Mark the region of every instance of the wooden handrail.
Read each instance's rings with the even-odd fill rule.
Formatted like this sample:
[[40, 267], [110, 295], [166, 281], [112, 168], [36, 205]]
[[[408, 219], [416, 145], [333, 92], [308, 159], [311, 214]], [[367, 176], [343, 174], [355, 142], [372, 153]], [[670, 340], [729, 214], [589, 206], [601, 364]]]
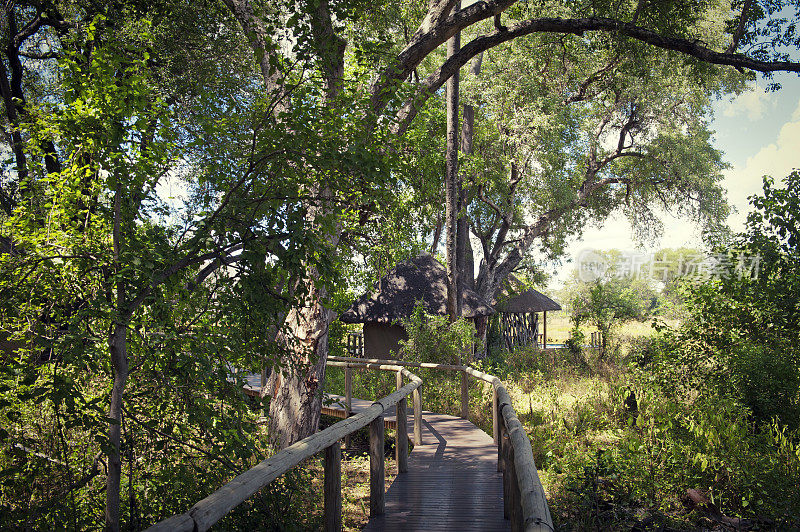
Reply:
[[[369, 359], [348, 357], [328, 356], [328, 365], [335, 365], [342, 366], [338, 363], [350, 363], [352, 367], [362, 366], [374, 369], [380, 369], [380, 366], [394, 366], [411, 367], [429, 369], [436, 369], [452, 371], [464, 371], [464, 366], [458, 365], [431, 363], [425, 363], [409, 361], [384, 359]], [[330, 364], [335, 361], [338, 364]]]
[[[365, 359], [331, 356], [325, 364], [336, 367], [372, 369], [397, 372], [398, 390], [375, 402], [368, 408], [290, 446], [243, 473], [192, 507], [187, 513], [174, 516], [151, 527], [148, 531], [205, 531], [239, 504], [304, 460], [325, 450], [326, 469], [337, 475], [341, 453], [332, 452], [331, 447], [339, 445], [339, 441], [365, 426], [370, 426], [371, 481], [370, 515], [383, 514], [383, 477], [383, 455], [383, 414], [390, 406], [397, 405], [398, 431], [405, 433], [405, 401], [407, 396], [413, 393], [415, 418], [414, 437], [415, 444], [421, 444], [421, 398], [419, 390], [423, 380], [405, 368], [410, 367], [458, 372], [493, 385], [493, 438], [498, 447], [498, 470], [503, 471], [505, 517], [510, 518], [513, 531], [546, 532], [554, 530], [544, 490], [538, 475], [528, 435], [516, 415], [509, 393], [499, 378], [467, 366], [378, 359]], [[328, 489], [326, 489], [326, 529], [341, 528], [341, 516], [328, 515], [328, 507], [341, 510], [341, 504], [328, 504]], [[462, 417], [468, 413], [466, 381], [462, 380]], [[401, 473], [406, 468], [398, 458], [398, 468]], [[408, 378], [411, 382], [401, 387], [402, 377]], [[339, 489], [337, 482], [331, 482], [334, 491]], [[331, 497], [341, 497], [340, 493]]]
[[[411, 381], [400, 389], [374, 403], [362, 412], [337, 423], [286, 448], [236, 477], [216, 491], [197, 503], [185, 514], [177, 515], [154, 525], [148, 531], [204, 532], [242, 502], [304, 460], [338, 443], [343, 437], [372, 424], [375, 419], [382, 418], [386, 410], [416, 390], [422, 383], [421, 379], [400, 365], [381, 364], [379, 369], [399, 372]], [[383, 445], [382, 441], [379, 448], [382, 455]], [[383, 478], [379, 486], [383, 488]], [[383, 419], [379, 424], [383, 428]]]

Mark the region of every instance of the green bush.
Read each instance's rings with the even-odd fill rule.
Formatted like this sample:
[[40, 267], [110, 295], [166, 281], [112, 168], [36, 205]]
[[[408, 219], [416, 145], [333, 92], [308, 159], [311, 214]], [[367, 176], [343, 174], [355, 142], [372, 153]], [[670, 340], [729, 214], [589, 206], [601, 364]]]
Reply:
[[409, 319], [402, 321], [408, 335], [408, 340], [401, 342], [401, 354], [405, 360], [447, 364], [458, 364], [471, 360], [474, 346], [477, 340], [475, 328], [473, 324], [462, 317], [454, 322], [450, 322], [449, 317], [432, 315], [425, 313], [421, 301], [415, 305], [414, 311]]
[[565, 341], [565, 346], [569, 351], [575, 355], [581, 354], [586, 341], [586, 335], [581, 330], [579, 326], [575, 325], [570, 331], [570, 337]]

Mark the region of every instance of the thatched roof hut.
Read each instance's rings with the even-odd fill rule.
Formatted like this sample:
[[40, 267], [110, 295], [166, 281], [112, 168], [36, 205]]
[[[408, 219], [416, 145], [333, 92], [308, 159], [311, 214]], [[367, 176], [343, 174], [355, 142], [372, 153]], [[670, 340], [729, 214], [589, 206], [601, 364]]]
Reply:
[[[511, 274], [503, 285], [500, 295], [491, 303], [500, 312], [499, 331], [507, 348], [531, 344], [541, 345], [547, 348], [547, 311], [562, 310], [559, 304], [543, 294], [531, 288], [527, 288], [521, 281]], [[539, 311], [542, 315], [543, 334], [539, 335]]]
[[[379, 280], [376, 289], [358, 298], [349, 309], [340, 316], [340, 320], [346, 323], [394, 323], [411, 316], [417, 301], [422, 301], [424, 310], [430, 314], [447, 315], [447, 280], [445, 267], [430, 255], [425, 253], [398, 263], [392, 270]], [[474, 291], [465, 288], [462, 301], [463, 315], [469, 318], [494, 314], [495, 310]]]
[[491, 303], [499, 312], [508, 313], [520, 313], [543, 312], [561, 310], [562, 308], [559, 304], [547, 296], [531, 288], [527, 288], [519, 279], [510, 274], [499, 296]]
[[[399, 350], [399, 341], [407, 339], [407, 334], [399, 322], [411, 316], [417, 301], [422, 301], [424, 310], [430, 314], [447, 315], [447, 280], [445, 267], [429, 254], [425, 253], [398, 263], [392, 270], [379, 280], [375, 289], [361, 296], [340, 316], [340, 320], [346, 323], [364, 323], [364, 350], [366, 355], [372, 357], [383, 357]], [[463, 293], [462, 306], [464, 316], [470, 318], [495, 314], [493, 307], [472, 290], [465, 289]]]

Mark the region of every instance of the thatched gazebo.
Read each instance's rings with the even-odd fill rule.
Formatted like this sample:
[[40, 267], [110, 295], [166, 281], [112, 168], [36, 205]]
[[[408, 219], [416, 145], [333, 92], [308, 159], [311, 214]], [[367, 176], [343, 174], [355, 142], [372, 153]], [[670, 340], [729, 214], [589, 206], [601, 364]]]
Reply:
[[[515, 346], [527, 345], [531, 343], [539, 344], [540, 335], [542, 348], [547, 348], [547, 311], [562, 310], [560, 305], [545, 295], [531, 288], [527, 288], [521, 281], [511, 274], [504, 284], [500, 294], [492, 303], [500, 314], [499, 326], [501, 335], [506, 345], [509, 349]], [[538, 315], [541, 311], [542, 315], [543, 334], [539, 335], [539, 322]]]
[[[447, 280], [445, 267], [430, 255], [425, 253], [401, 262], [379, 280], [374, 290], [361, 296], [340, 316], [340, 320], [346, 323], [363, 323], [364, 347], [364, 355], [377, 358], [386, 357], [399, 351], [399, 341], [409, 338], [399, 321], [411, 317], [417, 301], [422, 301], [424, 310], [430, 314], [447, 315]], [[464, 289], [462, 301], [463, 316], [469, 318], [495, 314], [493, 307], [472, 290]]]

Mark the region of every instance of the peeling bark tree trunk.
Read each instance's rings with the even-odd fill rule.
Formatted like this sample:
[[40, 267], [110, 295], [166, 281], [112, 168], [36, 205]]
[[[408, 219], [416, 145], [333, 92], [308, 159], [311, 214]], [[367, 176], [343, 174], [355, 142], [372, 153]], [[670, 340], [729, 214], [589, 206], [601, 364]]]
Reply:
[[[316, 286], [320, 276], [316, 268], [310, 267], [304, 280], [307, 295], [302, 307], [291, 309], [284, 323], [284, 330], [279, 338], [290, 354], [287, 369], [274, 372], [271, 380], [272, 392], [269, 415], [269, 436], [274, 445], [282, 449], [316, 432], [321, 414], [322, 394], [328, 351], [328, 328], [336, 314], [322, 305], [327, 295], [326, 289]], [[326, 85], [326, 105], [335, 105], [342, 85], [346, 41], [334, 33], [328, 0], [319, 0], [312, 15], [312, 27], [317, 51], [322, 61], [322, 69]], [[331, 191], [323, 185], [311, 195], [323, 198], [320, 204], [309, 209], [309, 218], [318, 231], [327, 231], [326, 238], [333, 249], [338, 245], [341, 232], [341, 224], [335, 224], [333, 229], [326, 229], [327, 225], [319, 220], [331, 213], [330, 200], [334, 199]]]
[[120, 484], [122, 471], [120, 453], [121, 435], [122, 403], [125, 386], [128, 377], [127, 340], [127, 327], [123, 324], [114, 324], [109, 344], [114, 377], [109, 414], [109, 418], [114, 421], [109, 424], [109, 441], [111, 448], [108, 458], [108, 472], [106, 488], [105, 530], [117, 532], [120, 528]]
[[280, 339], [293, 351], [297, 353], [299, 360], [290, 360], [291, 365], [285, 371], [274, 371], [270, 379], [270, 388], [272, 396], [269, 413], [269, 433], [271, 442], [279, 448], [284, 448], [316, 432], [320, 417], [322, 402], [322, 386], [325, 376], [325, 365], [328, 353], [328, 328], [335, 314], [322, 306], [321, 302], [324, 297], [324, 291], [320, 289], [312, 291], [307, 300], [308, 305], [291, 311], [286, 321], [287, 330]]

